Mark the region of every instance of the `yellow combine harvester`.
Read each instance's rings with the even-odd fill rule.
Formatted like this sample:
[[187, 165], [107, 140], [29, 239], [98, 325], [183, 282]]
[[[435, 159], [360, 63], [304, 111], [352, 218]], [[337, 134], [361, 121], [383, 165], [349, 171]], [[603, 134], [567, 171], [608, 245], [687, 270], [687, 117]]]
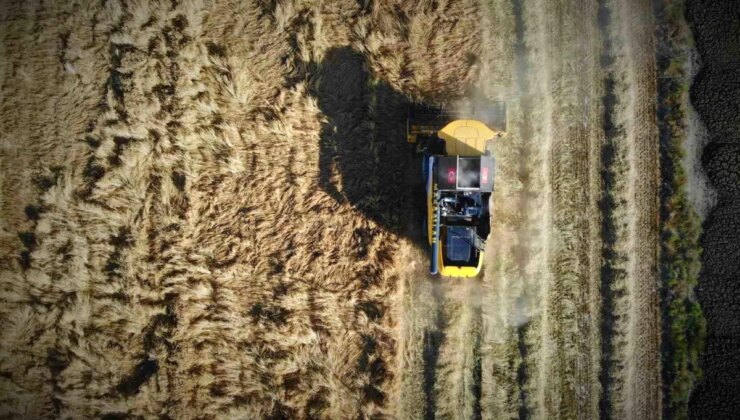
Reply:
[[505, 134], [506, 112], [504, 103], [485, 103], [469, 113], [472, 119], [457, 119], [443, 108], [422, 105], [411, 107], [407, 124], [407, 140], [416, 145], [417, 151], [423, 154], [423, 176], [426, 187], [426, 233], [431, 248], [430, 273], [447, 277], [475, 277], [480, 273], [483, 262], [485, 242], [490, 232], [490, 217], [489, 204], [494, 185], [495, 161], [488, 148], [489, 141]]

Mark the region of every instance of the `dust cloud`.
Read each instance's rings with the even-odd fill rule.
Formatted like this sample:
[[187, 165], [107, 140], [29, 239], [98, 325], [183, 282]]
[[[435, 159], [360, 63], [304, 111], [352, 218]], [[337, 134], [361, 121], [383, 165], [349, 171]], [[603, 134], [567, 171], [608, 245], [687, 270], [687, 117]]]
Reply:
[[[701, 162], [701, 153], [709, 142], [709, 134], [704, 124], [701, 120], [689, 98], [687, 109], [687, 132], [683, 144], [684, 151], [683, 164], [687, 177], [687, 191], [689, 199], [700, 218], [704, 220], [717, 201], [717, 194], [708, 179]], [[692, 51], [687, 64], [691, 80], [695, 77], [701, 66], [696, 52]]]

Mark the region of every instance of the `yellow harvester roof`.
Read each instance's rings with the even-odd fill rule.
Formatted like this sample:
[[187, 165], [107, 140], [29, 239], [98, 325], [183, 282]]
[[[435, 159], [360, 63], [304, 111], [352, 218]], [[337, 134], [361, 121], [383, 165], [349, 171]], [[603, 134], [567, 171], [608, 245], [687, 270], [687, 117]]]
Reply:
[[494, 137], [495, 133], [484, 124], [475, 120], [455, 120], [448, 124], [438, 132], [438, 136], [446, 141], [446, 147], [447, 155], [472, 156], [479, 156], [485, 154], [486, 142]]

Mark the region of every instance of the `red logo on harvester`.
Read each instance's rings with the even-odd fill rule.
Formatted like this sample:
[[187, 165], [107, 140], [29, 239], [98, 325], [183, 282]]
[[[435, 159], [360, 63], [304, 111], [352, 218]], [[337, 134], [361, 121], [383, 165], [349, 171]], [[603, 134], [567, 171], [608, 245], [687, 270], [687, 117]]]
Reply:
[[449, 168], [447, 174], [447, 180], [448, 184], [455, 184], [456, 180], [456, 172], [455, 168]]
[[481, 184], [487, 184], [488, 182], [488, 180], [489, 172], [487, 167], [483, 167], [482, 169], [481, 167]]

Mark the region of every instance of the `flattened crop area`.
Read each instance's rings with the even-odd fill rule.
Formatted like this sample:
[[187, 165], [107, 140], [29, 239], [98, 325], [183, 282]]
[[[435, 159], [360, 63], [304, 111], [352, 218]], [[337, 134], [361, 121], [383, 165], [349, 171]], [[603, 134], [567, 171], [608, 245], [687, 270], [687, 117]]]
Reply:
[[[635, 0], [585, 2], [539, 0], [373, 1], [158, 1], [50, 2], [3, 2], [0, 14], [0, 321], [0, 415], [12, 417], [143, 416], [253, 418], [655, 418], [661, 416], [660, 331], [657, 286], [658, 175], [654, 27], [650, 2]], [[420, 164], [405, 141], [406, 110], [411, 101], [450, 102], [472, 93], [507, 101], [509, 134], [493, 144], [498, 166], [485, 274], [474, 280], [429, 278], [421, 231]]]

